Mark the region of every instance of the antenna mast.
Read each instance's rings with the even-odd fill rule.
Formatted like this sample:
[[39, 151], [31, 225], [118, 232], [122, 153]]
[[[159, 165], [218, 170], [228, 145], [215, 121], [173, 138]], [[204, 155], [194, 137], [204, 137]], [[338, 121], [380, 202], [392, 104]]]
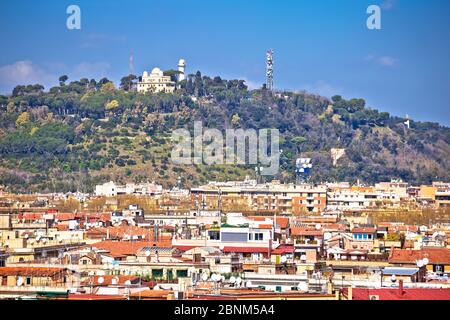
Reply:
[[266, 54], [266, 76], [267, 80], [266, 81], [267, 89], [271, 91], [273, 90], [273, 50], [271, 49], [269, 49]]

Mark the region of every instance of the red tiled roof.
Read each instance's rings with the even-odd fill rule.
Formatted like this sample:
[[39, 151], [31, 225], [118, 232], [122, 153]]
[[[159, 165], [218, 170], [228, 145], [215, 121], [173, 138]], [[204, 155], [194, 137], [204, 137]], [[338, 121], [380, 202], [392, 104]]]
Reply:
[[149, 246], [149, 241], [116, 241], [106, 240], [104, 241], [98, 242], [91, 245], [91, 246], [96, 248], [105, 250], [109, 252], [111, 256], [116, 257], [120, 257], [130, 255], [135, 255], [140, 249], [144, 247]]
[[256, 221], [264, 221], [269, 217], [261, 216], [248, 216], [249, 219]]
[[374, 228], [355, 228], [350, 232], [355, 233], [375, 233], [376, 231], [376, 229]]
[[256, 228], [261, 229], [272, 229], [273, 226], [270, 224], [261, 224]]
[[295, 250], [295, 249], [293, 245], [280, 245], [280, 246], [273, 250], [272, 249], [272, 254], [278, 255], [277, 254], [293, 253]]
[[296, 236], [322, 236], [323, 234], [323, 232], [324, 231], [311, 228], [303, 227], [291, 227], [291, 235]]
[[42, 219], [45, 213], [39, 212], [41, 213], [26, 212], [22, 214], [19, 214], [18, 217], [19, 219], [32, 220], [32, 221]]
[[125, 296], [113, 295], [106, 295], [86, 294], [69, 294], [67, 298], [65, 299], [72, 300], [125, 300], [126, 298]]
[[69, 230], [69, 225], [65, 224], [56, 224], [54, 227], [59, 231], [65, 231]]
[[181, 245], [173, 245], [173, 247], [178, 249], [182, 251], [187, 251], [192, 249], [194, 248], [201, 247], [203, 246], [197, 245], [199, 246], [195, 246]]
[[400, 294], [400, 288], [385, 288], [373, 289], [357, 288], [353, 288], [352, 291], [353, 300], [370, 300], [370, 296], [378, 296], [379, 300], [450, 300], [450, 289], [421, 288], [404, 288], [402, 294]]
[[281, 229], [285, 229], [289, 227], [289, 218], [285, 217], [276, 217], [276, 222], [279, 226]]
[[167, 295], [172, 294], [173, 294], [173, 291], [165, 290], [144, 290], [144, 291], [132, 293], [131, 292], [130, 297], [134, 297], [136, 298], [138, 297], [144, 299], [167, 299]]
[[[153, 229], [147, 229], [136, 226], [120, 225], [121, 226], [109, 227], [105, 228], [105, 227], [92, 228], [87, 231], [87, 236], [102, 235], [106, 236], [108, 230], [110, 238], [119, 239], [124, 239], [126, 236], [131, 237], [136, 236], [147, 239], [153, 239]], [[169, 235], [163, 234], [159, 236], [161, 242], [167, 242], [166, 246], [171, 245], [171, 236]]]
[[389, 263], [413, 263], [424, 258], [428, 258], [430, 264], [439, 264], [450, 265], [450, 249], [446, 248], [425, 248], [418, 250], [403, 250], [394, 248], [391, 252], [389, 259]]
[[0, 267], [0, 276], [27, 276], [48, 277], [52, 277], [58, 274], [67, 270], [66, 268], [48, 267], [50, 268], [44, 267], [29, 267], [25, 266], [23, 267]]
[[[289, 218], [285, 217], [281, 217], [277, 216], [276, 218], [276, 222], [279, 226], [282, 229], [286, 229], [289, 225]], [[248, 218], [253, 220], [256, 221], [264, 221], [267, 219], [271, 219], [269, 220], [275, 221], [275, 217], [273, 216], [268, 217], [262, 216], [249, 216]]]

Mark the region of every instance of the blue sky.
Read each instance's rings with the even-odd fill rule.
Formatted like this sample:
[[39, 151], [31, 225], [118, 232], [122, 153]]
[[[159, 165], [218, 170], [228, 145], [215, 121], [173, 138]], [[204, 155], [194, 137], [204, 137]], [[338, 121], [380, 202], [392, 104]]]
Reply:
[[[265, 80], [265, 50], [274, 48], [274, 86], [280, 89], [305, 90], [327, 96], [340, 94], [347, 98], [356, 97], [365, 98], [369, 106], [400, 116], [408, 114], [415, 120], [436, 121], [450, 126], [449, 101], [447, 95], [450, 90], [450, 2], [446, 0], [283, 0], [276, 1], [250, 0], [171, 0], [63, 1], [2, 0], [0, 4], [0, 35], [2, 42], [0, 61], [0, 92], [6, 93], [18, 84], [41, 83], [47, 87], [56, 83], [60, 75], [67, 74], [70, 79], [107, 77], [115, 81], [127, 74], [130, 49], [134, 54], [135, 71], [140, 74], [157, 66], [163, 69], [175, 68], [179, 57], [187, 60], [187, 72], [192, 73], [198, 70], [207, 75], [246, 79], [250, 86], [260, 86]], [[382, 9], [382, 30], [367, 30], [367, 6], [378, 3]], [[75, 3], [81, 7], [81, 30], [67, 30], [66, 25], [66, 7]]]

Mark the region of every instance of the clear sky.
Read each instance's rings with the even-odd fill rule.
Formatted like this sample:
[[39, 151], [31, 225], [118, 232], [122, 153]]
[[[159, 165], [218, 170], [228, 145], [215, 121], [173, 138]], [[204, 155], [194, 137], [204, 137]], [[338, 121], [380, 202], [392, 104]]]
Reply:
[[[369, 106], [400, 116], [408, 114], [415, 120], [436, 121], [449, 126], [450, 118], [448, 94], [450, 90], [450, 0], [279, 0], [275, 1], [251, 0], [121, 0], [112, 1], [88, 0], [83, 1], [47, 0], [1, 0], [0, 5], [0, 34], [1, 38], [0, 71], [0, 92], [6, 93], [18, 84], [41, 83], [47, 86], [56, 84], [60, 75], [67, 74], [70, 79], [107, 77], [115, 81], [128, 74], [130, 50], [134, 53], [135, 72], [139, 74], [156, 66], [163, 69], [175, 68], [179, 58], [186, 58], [188, 74], [198, 70], [207, 75], [246, 79], [250, 87], [260, 86], [265, 80], [265, 51], [272, 47], [274, 51], [274, 87], [281, 89], [304, 90], [328, 96], [340, 94], [347, 98], [356, 97], [365, 98]], [[366, 28], [367, 8], [371, 3], [382, 7], [382, 30], [370, 30]], [[81, 7], [81, 30], [68, 30], [66, 9], [71, 3]]]

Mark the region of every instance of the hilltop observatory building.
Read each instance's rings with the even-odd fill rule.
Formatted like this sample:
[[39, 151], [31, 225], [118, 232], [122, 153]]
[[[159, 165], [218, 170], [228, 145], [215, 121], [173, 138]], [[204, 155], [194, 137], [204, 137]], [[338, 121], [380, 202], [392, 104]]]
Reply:
[[180, 59], [178, 63], [178, 69], [179, 73], [178, 77], [178, 81], [183, 81], [185, 78], [185, 68], [186, 64], [184, 59]]
[[[154, 93], [162, 92], [171, 93], [175, 91], [176, 83], [172, 80], [170, 76], [165, 76], [163, 72], [160, 68], [156, 67], [152, 69], [151, 73], [144, 71], [142, 75], [141, 79], [138, 83], [137, 87], [137, 91], [141, 93], [151, 92]], [[185, 79], [185, 69], [186, 63], [184, 59], [180, 59], [178, 63], [178, 69], [179, 73], [177, 76], [177, 81], [181, 81]]]

